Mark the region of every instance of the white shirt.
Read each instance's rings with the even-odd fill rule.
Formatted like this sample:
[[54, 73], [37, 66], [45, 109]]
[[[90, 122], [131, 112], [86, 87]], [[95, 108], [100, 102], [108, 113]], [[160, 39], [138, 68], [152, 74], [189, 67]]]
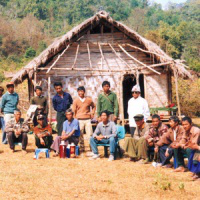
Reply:
[[79, 97], [80, 101], [83, 103], [84, 102], [86, 98], [85, 97], [83, 98]]
[[143, 114], [144, 116], [144, 121], [146, 122], [148, 118], [150, 115], [148, 104], [146, 100], [140, 96], [136, 99], [133, 97], [128, 101], [128, 111], [127, 111], [129, 115], [129, 126], [132, 127], [136, 127], [136, 125], [135, 121], [133, 117], [138, 114]]

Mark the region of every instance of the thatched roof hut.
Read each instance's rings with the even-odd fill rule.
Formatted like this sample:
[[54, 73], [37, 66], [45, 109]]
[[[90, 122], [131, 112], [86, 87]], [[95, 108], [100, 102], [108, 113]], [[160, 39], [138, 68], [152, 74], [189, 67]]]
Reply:
[[96, 100], [97, 96], [101, 89], [101, 81], [108, 79], [111, 83], [112, 89], [117, 92], [120, 104], [121, 118], [125, 118], [127, 103], [129, 97], [130, 89], [136, 82], [140, 83], [143, 89], [142, 95], [148, 100], [150, 106], [155, 107], [161, 107], [171, 102], [171, 76], [173, 72], [176, 76], [191, 77], [190, 73], [186, 70], [186, 66], [179, 60], [175, 60], [168, 56], [165, 52], [161, 50], [159, 46], [141, 36], [136, 32], [120, 22], [113, 20], [106, 11], [100, 11], [92, 17], [86, 20], [61, 37], [55, 39], [53, 43], [37, 57], [35, 58], [19, 71], [15, 75], [12, 79], [17, 85], [27, 78], [29, 83], [29, 92], [31, 97], [33, 94], [33, 86], [39, 82], [43, 82], [43, 86], [46, 87], [46, 91], [49, 98], [49, 104], [53, 91], [52, 82], [62, 80], [67, 90], [72, 96], [76, 96], [76, 89], [78, 85], [85, 85], [89, 96], [91, 96]]

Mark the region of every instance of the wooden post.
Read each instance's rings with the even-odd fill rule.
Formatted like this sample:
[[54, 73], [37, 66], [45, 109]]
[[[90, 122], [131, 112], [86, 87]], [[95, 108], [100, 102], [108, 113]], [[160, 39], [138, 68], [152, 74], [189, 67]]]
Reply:
[[121, 116], [122, 122], [122, 126], [126, 125], [125, 124], [124, 119], [124, 108], [123, 104], [124, 106], [123, 101], [123, 84], [124, 76], [121, 72], [120, 85], [120, 103], [119, 101]]
[[51, 124], [52, 118], [52, 113], [51, 98], [51, 78], [52, 77], [48, 76], [48, 100], [49, 114], [49, 124]]
[[178, 85], [178, 75], [175, 69], [174, 68], [174, 73], [175, 83], [176, 95], [178, 110], [178, 115], [180, 119], [181, 116], [180, 103], [179, 98]]

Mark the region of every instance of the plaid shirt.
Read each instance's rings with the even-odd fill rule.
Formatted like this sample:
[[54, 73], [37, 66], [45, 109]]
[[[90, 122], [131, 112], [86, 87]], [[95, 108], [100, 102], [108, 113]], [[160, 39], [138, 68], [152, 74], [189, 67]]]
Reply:
[[8, 132], [12, 132], [17, 131], [15, 130], [19, 128], [23, 131], [21, 132], [28, 133], [29, 131], [29, 127], [27, 122], [26, 124], [22, 118], [18, 121], [20, 122], [16, 122], [16, 121], [17, 120], [13, 119], [8, 122], [7, 123], [5, 128], [5, 132], [8, 133]]
[[158, 142], [163, 134], [167, 132], [168, 130], [168, 128], [165, 124], [161, 123], [160, 123], [158, 128], [156, 128], [152, 126], [150, 127], [149, 131], [146, 132], [145, 135], [146, 140], [151, 139], [153, 139], [154, 144]]

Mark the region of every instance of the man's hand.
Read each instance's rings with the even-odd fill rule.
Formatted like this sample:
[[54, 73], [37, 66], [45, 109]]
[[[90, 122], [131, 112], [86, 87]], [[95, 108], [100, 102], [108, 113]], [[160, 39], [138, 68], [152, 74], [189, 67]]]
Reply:
[[20, 135], [21, 134], [21, 130], [14, 132], [17, 134], [15, 135]]
[[45, 143], [43, 139], [44, 138], [40, 138], [40, 142], [42, 146], [43, 145], [44, 147]]
[[180, 144], [176, 143], [178, 144], [174, 144], [170, 146], [175, 149], [176, 149], [180, 148]]
[[194, 150], [199, 150], [199, 146], [197, 144], [191, 143], [186, 146], [184, 147], [186, 148], [190, 148]]
[[155, 147], [154, 150], [155, 153], [158, 153], [158, 149], [159, 151], [158, 147]]
[[38, 133], [37, 136], [38, 138], [42, 138], [42, 134], [40, 133]]
[[61, 138], [61, 140], [65, 140], [69, 138], [68, 137], [67, 135], [62, 135]]
[[96, 139], [99, 141], [103, 139], [105, 137], [103, 136], [96, 136]]
[[168, 157], [169, 155], [169, 150], [167, 149], [165, 153], [165, 156]]
[[199, 155], [198, 160], [200, 163], [200, 157]]

